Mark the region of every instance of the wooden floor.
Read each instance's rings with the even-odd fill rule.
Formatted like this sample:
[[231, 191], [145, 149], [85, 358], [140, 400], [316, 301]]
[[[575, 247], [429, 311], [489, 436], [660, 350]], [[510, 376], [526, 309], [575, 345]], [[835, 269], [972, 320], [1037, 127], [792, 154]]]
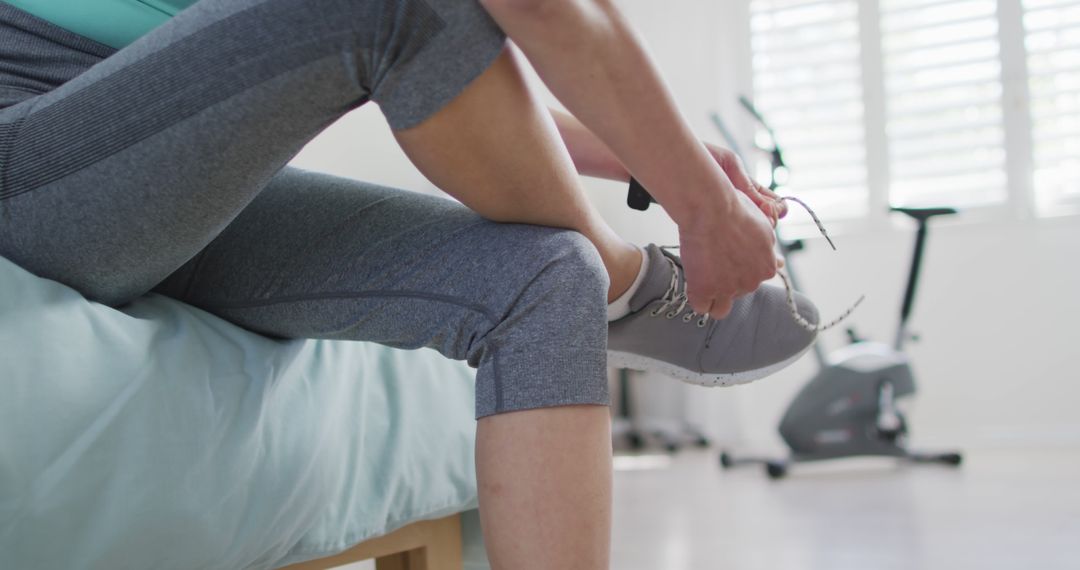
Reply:
[[723, 473], [717, 465], [716, 451], [684, 451], [672, 459], [662, 456], [617, 459], [612, 570], [1080, 570], [1080, 447], [1055, 449], [966, 451], [966, 465], [956, 470], [932, 466], [897, 466], [889, 461], [869, 460], [799, 468], [782, 482], [770, 482], [758, 468]]

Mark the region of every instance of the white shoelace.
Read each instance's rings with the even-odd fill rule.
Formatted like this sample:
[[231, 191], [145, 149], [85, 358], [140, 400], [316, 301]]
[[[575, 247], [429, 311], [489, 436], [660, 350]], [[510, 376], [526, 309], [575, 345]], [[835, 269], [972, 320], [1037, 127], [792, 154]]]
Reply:
[[[834, 327], [849, 317], [865, 299], [865, 295], [861, 295], [856, 301], [837, 317], [825, 324], [815, 324], [808, 322], [799, 312], [794, 297], [794, 292], [789, 275], [781, 268], [776, 271], [784, 284], [786, 292], [786, 299], [790, 313], [795, 322], [805, 329], [811, 332], [821, 332]], [[813, 210], [804, 201], [792, 196], [782, 196], [779, 201], [789, 201], [797, 203], [805, 209], [812, 219], [822, 235], [835, 252], [836, 246], [828, 235], [824, 226]]]
[[[776, 271], [784, 285], [786, 293], [786, 301], [791, 316], [798, 325], [811, 332], [821, 332], [834, 327], [847, 319], [864, 300], [866, 295], [861, 295], [851, 306], [837, 317], [825, 324], [816, 324], [808, 322], [799, 312], [790, 278], [782, 268]], [[684, 286], [681, 292], [678, 287], [680, 280], [680, 268], [671, 258], [665, 257], [672, 269], [672, 277], [668, 288], [661, 300], [665, 302], [651, 312], [651, 316], [657, 316], [673, 305], [678, 305], [664, 316], [669, 319], [674, 318], [684, 310], [689, 301]], [[836, 248], [824, 226], [813, 210], [801, 200], [792, 196], [783, 196], [779, 200], [796, 202], [806, 210], [823, 236], [834, 251]], [[689, 323], [694, 317], [698, 316], [697, 327], [705, 327], [709, 319], [709, 315], [699, 315], [694, 310], [683, 317], [684, 322]], [[660, 246], [661, 249], [679, 249], [679, 245]]]
[[[662, 298], [663, 304], [659, 306], [650, 313], [651, 316], [657, 316], [671, 306], [677, 304], [676, 308], [666, 313], [664, 317], [671, 319], [675, 317], [685, 309], [689, 301], [684, 286], [682, 292], [678, 290], [680, 281], [685, 284], [685, 280], [680, 279], [680, 268], [671, 258], [665, 256], [664, 260], [672, 267], [672, 274], [669, 287]], [[697, 327], [704, 327], [708, 323], [709, 315], [701, 315], [697, 323]], [[683, 322], [688, 323], [698, 314], [692, 310], [683, 317]], [[660, 246], [661, 249], [679, 249], [675, 246]]]

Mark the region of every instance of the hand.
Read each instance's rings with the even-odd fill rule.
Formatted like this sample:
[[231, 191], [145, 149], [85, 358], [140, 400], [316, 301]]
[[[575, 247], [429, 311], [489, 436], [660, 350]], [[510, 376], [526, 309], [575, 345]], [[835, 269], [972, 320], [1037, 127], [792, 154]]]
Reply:
[[749, 198], [771, 222], [774, 228], [779, 220], [787, 214], [787, 204], [781, 201], [778, 195], [749, 177], [741, 160], [733, 151], [713, 144], [704, 143], [707, 149], [735, 187]]
[[687, 293], [691, 307], [699, 314], [707, 314], [715, 318], [724, 318], [730, 312], [734, 298], [755, 291], [760, 283], [774, 276], [778, 267], [783, 266], [775, 252], [775, 236], [768, 217], [745, 193], [736, 191], [727, 180], [723, 180], [722, 188], [711, 196], [717, 197], [692, 220], [679, 224], [680, 252], [686, 277]]

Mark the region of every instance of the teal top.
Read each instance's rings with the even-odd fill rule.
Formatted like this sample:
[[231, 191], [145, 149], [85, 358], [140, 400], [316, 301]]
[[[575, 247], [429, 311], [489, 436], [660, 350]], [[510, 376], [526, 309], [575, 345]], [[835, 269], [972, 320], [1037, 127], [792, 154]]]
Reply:
[[117, 49], [124, 47], [198, 0], [0, 0], [54, 24]]

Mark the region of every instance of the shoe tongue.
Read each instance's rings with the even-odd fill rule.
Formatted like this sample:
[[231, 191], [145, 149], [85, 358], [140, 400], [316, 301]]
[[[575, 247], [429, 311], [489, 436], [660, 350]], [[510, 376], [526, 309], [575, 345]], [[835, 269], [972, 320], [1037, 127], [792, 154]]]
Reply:
[[[640, 310], [651, 302], [661, 298], [667, 291], [670, 286], [672, 271], [671, 267], [667, 260], [667, 256], [656, 244], [649, 244], [646, 248], [648, 267], [637, 292], [630, 299], [630, 311], [635, 312]], [[671, 256], [677, 263], [681, 265], [677, 257]]]

